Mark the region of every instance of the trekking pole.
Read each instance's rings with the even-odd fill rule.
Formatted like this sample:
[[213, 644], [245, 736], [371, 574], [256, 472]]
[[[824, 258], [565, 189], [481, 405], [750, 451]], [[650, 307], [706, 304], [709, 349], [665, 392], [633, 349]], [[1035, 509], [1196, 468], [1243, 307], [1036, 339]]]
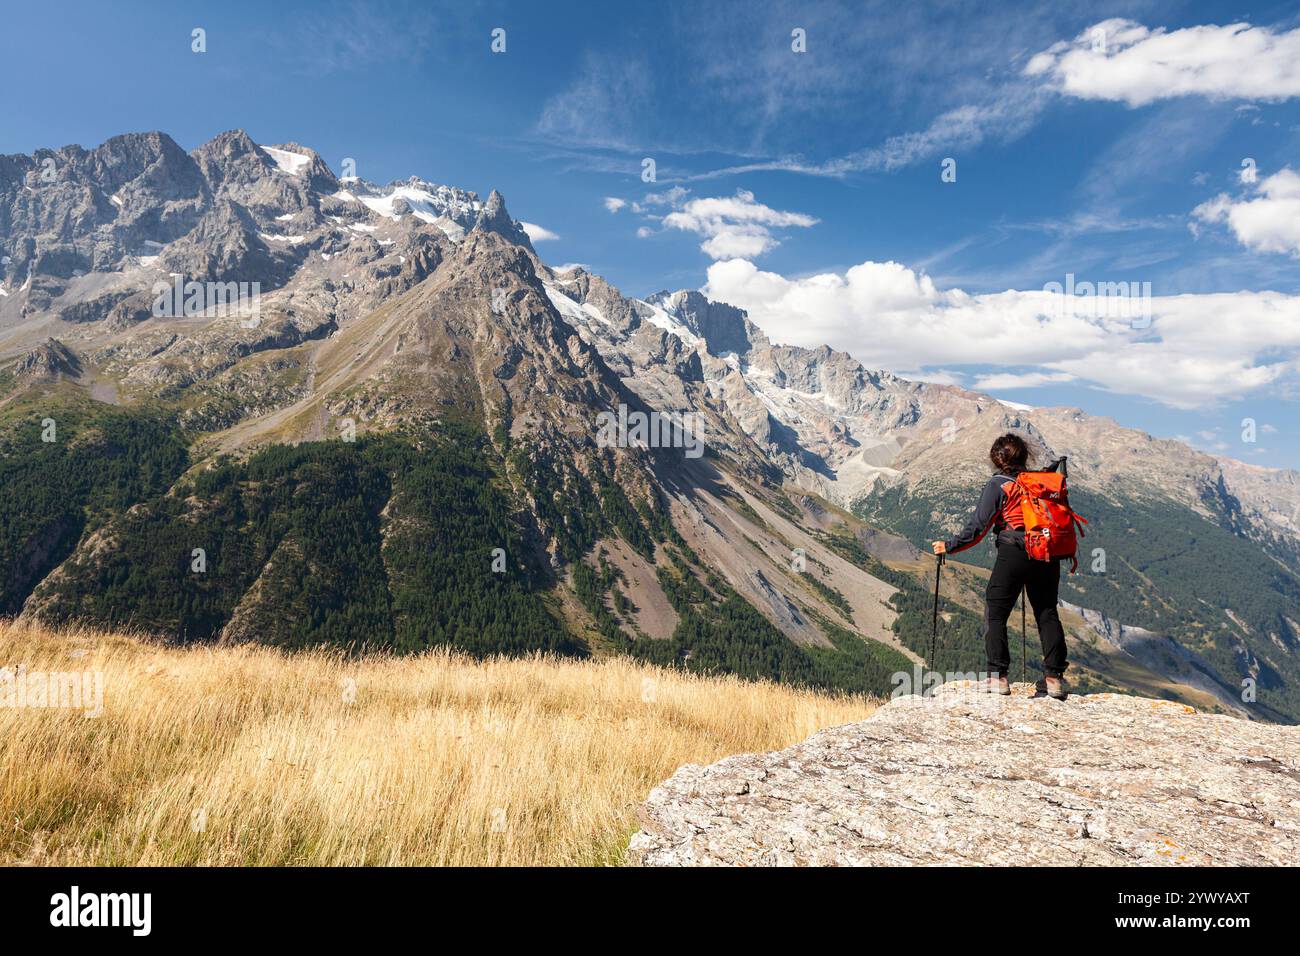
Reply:
[[1027, 587], [1022, 590], [1021, 604], [1022, 612], [1022, 683], [1027, 683], [1027, 628], [1026, 617]]
[[935, 592], [932, 621], [932, 638], [928, 662], [933, 672], [937, 645], [937, 629], [940, 581], [940, 572], [945, 560], [945, 554], [941, 553], [937, 555]]

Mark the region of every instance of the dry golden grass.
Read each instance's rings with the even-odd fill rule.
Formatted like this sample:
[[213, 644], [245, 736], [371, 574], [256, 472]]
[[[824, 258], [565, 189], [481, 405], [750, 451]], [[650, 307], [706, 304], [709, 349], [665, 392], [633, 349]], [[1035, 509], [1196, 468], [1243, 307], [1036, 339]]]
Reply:
[[685, 762], [710, 762], [728, 754], [787, 746], [824, 727], [862, 719], [875, 709], [875, 702], [726, 679], [701, 679], [623, 661], [569, 662], [548, 658], [475, 660], [440, 651], [417, 657], [349, 660], [322, 653], [290, 655], [260, 647], [172, 649], [91, 630], [52, 631], [0, 621], [0, 666], [26, 665], [28, 671], [102, 671], [105, 682], [103, 715], [91, 718], [74, 709], [0, 708], [0, 863], [120, 865], [561, 865], [618, 863], [635, 824], [636, 807], [652, 787]]

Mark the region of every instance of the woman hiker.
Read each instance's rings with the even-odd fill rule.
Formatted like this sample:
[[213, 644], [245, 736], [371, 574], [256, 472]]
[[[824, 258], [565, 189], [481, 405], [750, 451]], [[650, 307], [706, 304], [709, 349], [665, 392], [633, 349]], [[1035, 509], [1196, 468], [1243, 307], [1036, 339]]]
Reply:
[[1044, 678], [1036, 689], [1056, 699], [1065, 699], [1067, 690], [1063, 675], [1068, 663], [1065, 638], [1057, 607], [1061, 559], [1047, 561], [1031, 560], [1024, 547], [1024, 520], [1021, 504], [1021, 490], [1014, 478], [1027, 469], [1028, 447], [1020, 436], [1008, 432], [995, 440], [989, 454], [995, 472], [983, 489], [973, 516], [952, 540], [932, 542], [935, 555], [958, 553], [976, 545], [992, 527], [995, 535], [997, 557], [986, 588], [985, 634], [988, 678], [979, 684], [982, 692], [1010, 695], [1008, 672], [1010, 664], [1007, 622], [1023, 589], [1027, 592], [1042, 642]]

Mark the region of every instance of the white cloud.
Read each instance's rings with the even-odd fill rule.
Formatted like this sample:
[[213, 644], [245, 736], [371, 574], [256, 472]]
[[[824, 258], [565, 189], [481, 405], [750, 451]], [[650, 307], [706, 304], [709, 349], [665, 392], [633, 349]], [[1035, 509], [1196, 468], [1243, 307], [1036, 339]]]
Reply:
[[964, 386], [965, 380], [964, 376], [959, 372], [942, 369], [900, 369], [896, 372], [912, 381], [957, 386]]
[[[731, 259], [709, 267], [705, 295], [741, 308], [776, 341], [812, 347], [825, 343], [853, 354], [869, 367], [896, 370], [982, 366], [1029, 371], [1016, 375], [1070, 376], [1119, 393], [1144, 396], [1176, 408], [1202, 407], [1284, 381], [1300, 380], [1300, 298], [1270, 291], [1150, 297], [1151, 326], [1121, 310], [1098, 309], [1098, 299], [1039, 290], [971, 294], [959, 289], [939, 290], [930, 278], [895, 262], [865, 262], [842, 273], [828, 273], [795, 280], [760, 270], [745, 259]], [[989, 372], [980, 387], [1008, 387]]]
[[664, 227], [694, 232], [707, 238], [699, 247], [713, 259], [730, 259], [757, 256], [775, 247], [779, 242], [771, 233], [771, 228], [788, 227], [811, 227], [818, 219], [802, 213], [776, 210], [755, 200], [753, 192], [738, 190], [735, 196], [691, 199], [663, 218]]
[[690, 193], [690, 189], [680, 186], [674, 186], [666, 190], [656, 193], [647, 193], [640, 202], [634, 202], [632, 206], [633, 212], [640, 214], [645, 213], [653, 208], [665, 206], [675, 208], [681, 205], [686, 196]]
[[1135, 108], [1162, 99], [1196, 95], [1214, 99], [1281, 100], [1300, 95], [1300, 28], [1274, 34], [1273, 30], [1244, 23], [1198, 26], [1170, 31], [1149, 28], [1127, 19], [1109, 19], [1086, 29], [1071, 42], [1060, 42], [1031, 58], [1024, 71], [1027, 76], [1044, 78], [1050, 86], [1067, 95], [1085, 99], [1119, 101]]
[[1240, 243], [1258, 252], [1287, 253], [1300, 258], [1300, 175], [1288, 167], [1254, 184], [1256, 198], [1236, 199], [1222, 193], [1193, 209], [1193, 220], [1209, 224], [1226, 223]]
[[611, 213], [616, 213], [626, 206], [627, 202], [621, 198], [613, 197], [605, 197], [603, 201], [604, 208]]
[[1006, 372], [981, 376], [971, 385], [975, 390], [988, 392], [1024, 388], [1033, 388], [1053, 384], [1060, 384], [1073, 381], [1075, 377], [1068, 373], [1027, 372], [1023, 373]]
[[521, 220], [519, 223], [532, 243], [561, 239], [559, 235], [539, 225]]
[[715, 260], [739, 258], [755, 258], [775, 247], [779, 243], [763, 230], [749, 231], [739, 227], [731, 227], [708, 239], [700, 245], [701, 250]]

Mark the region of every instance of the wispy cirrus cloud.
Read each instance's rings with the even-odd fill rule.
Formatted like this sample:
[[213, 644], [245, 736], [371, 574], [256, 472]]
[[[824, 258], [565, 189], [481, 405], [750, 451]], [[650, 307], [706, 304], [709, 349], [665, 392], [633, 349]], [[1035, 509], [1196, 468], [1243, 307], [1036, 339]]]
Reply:
[[[1270, 101], [1300, 95], [1300, 28], [1288, 31], [1242, 23], [1167, 31], [1119, 18], [1101, 20], [1070, 40], [1051, 42], [1054, 21], [1047, 10], [975, 27], [967, 20], [913, 22], [920, 12], [878, 11], [835, 4], [813, 10], [777, 2], [763, 5], [767, 15], [739, 18], [732, 6], [676, 22], [688, 55], [679, 69], [681, 86], [694, 90], [702, 82], [729, 108], [700, 124], [685, 122], [699, 105], [677, 98], [674, 85], [638, 55], [587, 57], [572, 85], [547, 103], [537, 129], [550, 140], [579, 140], [594, 147], [687, 156], [712, 153], [740, 160], [672, 172], [664, 181], [698, 181], [771, 171], [835, 179], [863, 173], [888, 173], [990, 143], [1013, 142], [1031, 131], [1060, 97], [1109, 100], [1140, 106], [1176, 97]], [[867, 84], [882, 97], [876, 116], [860, 126], [881, 135], [874, 145], [818, 156], [803, 149], [802, 124], [815, 119], [828, 142], [851, 134], [838, 129], [847, 99]], [[808, 53], [792, 53], [789, 34], [792, 24], [807, 30]], [[658, 127], [646, 120], [667, 104], [683, 122]], [[907, 129], [906, 122], [928, 108], [933, 118]], [[690, 129], [708, 131], [708, 141], [691, 141]]]
[[[1242, 23], [1223, 27], [1203, 26], [1174, 31], [1152, 30], [1126, 19], [1100, 21], [1071, 40], [1059, 42], [1029, 59], [1021, 74], [993, 82], [970, 102], [945, 110], [920, 129], [887, 137], [878, 145], [819, 161], [790, 156], [732, 166], [694, 176], [696, 180], [749, 172], [778, 170], [809, 175], [836, 177], [865, 172], [893, 172], [950, 152], [970, 149], [989, 141], [1011, 142], [1031, 131], [1058, 96], [1119, 101], [1139, 107], [1164, 99], [1193, 96], [1216, 100], [1236, 99], [1274, 101], [1300, 96], [1300, 28], [1284, 32]], [[1160, 121], [1179, 125], [1178, 136], [1144, 136], [1142, 142], [1168, 159], [1168, 151], [1206, 142], [1204, 120], [1194, 130], [1189, 115]]]
[[1005, 90], [981, 104], [960, 106], [943, 113], [922, 129], [888, 137], [881, 144], [822, 161], [810, 161], [793, 156], [737, 164], [684, 177], [688, 182], [757, 172], [778, 171], [821, 177], [838, 178], [860, 173], [892, 173], [918, 163], [976, 147], [989, 140], [1011, 141], [1028, 132], [1037, 122], [1050, 97], [1032, 89], [1017, 87]]
[[451, 10], [436, 13], [426, 5], [408, 0], [398, 0], [378, 6], [351, 0], [331, 0], [313, 11], [313, 15], [297, 18], [289, 30], [252, 34], [256, 42], [269, 44], [278, 60], [294, 72], [306, 75], [320, 75], [366, 69], [378, 63], [405, 62], [411, 64], [419, 63], [434, 53], [462, 40], [471, 27], [463, 11]]
[[584, 56], [571, 86], [545, 100], [536, 125], [536, 134], [558, 147], [585, 150], [593, 148], [621, 151], [642, 150], [646, 132], [639, 119], [651, 113], [654, 79], [647, 63], [635, 56], [621, 57], [607, 53], [589, 53]]
[[[858, 172], [892, 172], [950, 150], [966, 149], [992, 139], [1013, 138], [1032, 126], [1047, 99], [1012, 66], [1013, 50], [1041, 45], [1050, 34], [1045, 12], [1029, 12], [1010, 24], [934, 17], [922, 9], [900, 8], [888, 1], [809, 5], [775, 2], [720, 3], [678, 11], [664, 25], [673, 32], [682, 53], [669, 70], [637, 49], [604, 50], [581, 57], [571, 83], [546, 101], [533, 131], [551, 147], [608, 172], [612, 163], [592, 150], [659, 156], [661, 182], [703, 180], [752, 172], [781, 171], [820, 177], [843, 177]], [[876, 145], [821, 155], [804, 155], [809, 123], [817, 123], [818, 140], [850, 146], [864, 135], [879, 137]], [[864, 112], [847, 107], [871, 88], [872, 108]], [[793, 28], [806, 35], [806, 53], [792, 50]], [[663, 162], [669, 156], [699, 160], [669, 171]], [[911, 128], [927, 112], [933, 118]]]

